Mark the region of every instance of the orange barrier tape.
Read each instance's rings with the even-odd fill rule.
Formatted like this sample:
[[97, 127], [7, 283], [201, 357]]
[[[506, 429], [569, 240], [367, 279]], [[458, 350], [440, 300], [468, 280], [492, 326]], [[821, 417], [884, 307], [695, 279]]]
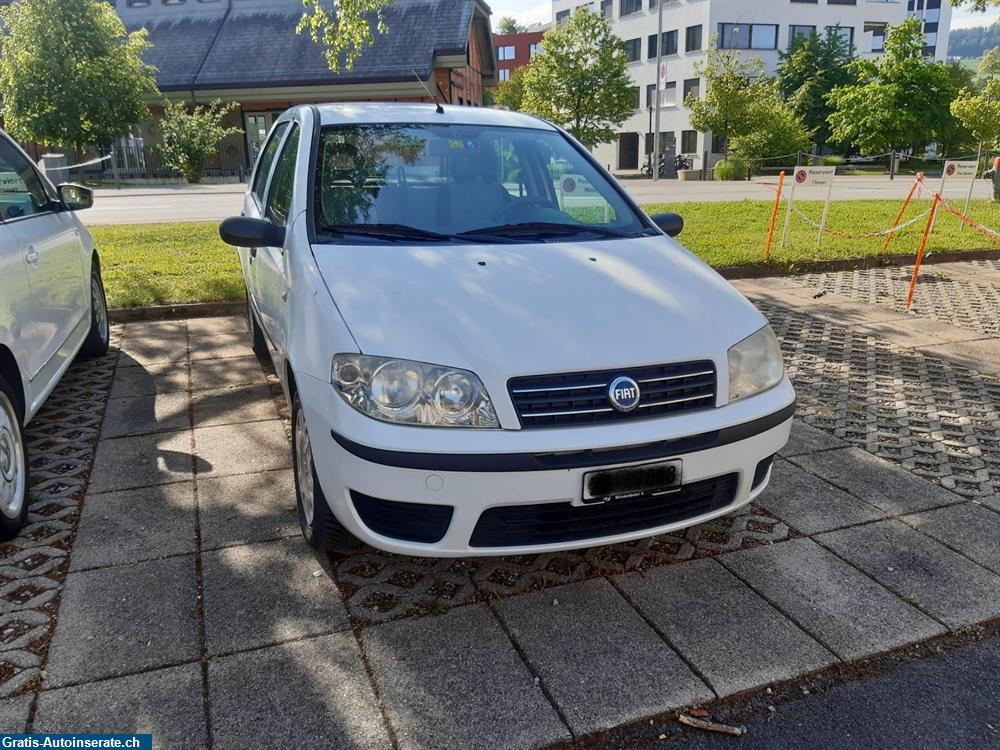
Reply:
[[1000, 233], [979, 224], [942, 201], [941, 206], [944, 210], [960, 219], [966, 224], [972, 228], [985, 236], [995, 243], [1000, 244]]

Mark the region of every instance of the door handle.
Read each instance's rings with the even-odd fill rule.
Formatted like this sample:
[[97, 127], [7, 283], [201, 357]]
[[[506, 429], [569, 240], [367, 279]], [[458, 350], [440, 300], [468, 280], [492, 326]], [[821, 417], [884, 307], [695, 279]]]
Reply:
[[38, 253], [33, 247], [29, 246], [26, 253], [24, 257], [26, 263], [27, 263], [33, 267], [37, 267], [39, 257]]
[[288, 297], [288, 291], [287, 289], [283, 291], [282, 291], [280, 296], [282, 301], [287, 301]]

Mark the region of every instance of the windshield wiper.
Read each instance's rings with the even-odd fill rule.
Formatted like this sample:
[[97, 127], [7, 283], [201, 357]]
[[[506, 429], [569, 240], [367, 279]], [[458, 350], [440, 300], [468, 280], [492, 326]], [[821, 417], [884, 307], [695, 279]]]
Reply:
[[359, 235], [397, 240], [409, 239], [414, 240], [441, 241], [450, 241], [454, 239], [453, 235], [439, 233], [404, 224], [394, 223], [363, 223], [361, 224], [344, 224], [323, 226], [319, 229], [323, 233], [338, 235]]
[[629, 237], [631, 234], [599, 225], [573, 224], [554, 222], [527, 222], [507, 224], [471, 230], [459, 233], [457, 237], [472, 237], [487, 236], [506, 237], [552, 235], [575, 235], [583, 233], [588, 233], [606, 237]]

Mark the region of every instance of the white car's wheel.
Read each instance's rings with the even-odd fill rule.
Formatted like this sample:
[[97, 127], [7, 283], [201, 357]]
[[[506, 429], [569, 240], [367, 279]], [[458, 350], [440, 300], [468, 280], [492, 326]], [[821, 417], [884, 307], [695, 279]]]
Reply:
[[23, 526], [27, 517], [28, 459], [18, 411], [15, 406], [14, 393], [7, 382], [0, 376], [0, 539], [10, 539], [17, 535]]
[[108, 351], [110, 340], [110, 328], [107, 304], [99, 264], [94, 260], [92, 265], [90, 289], [91, 293], [91, 324], [90, 331], [82, 349], [84, 355], [90, 357], [101, 357]]

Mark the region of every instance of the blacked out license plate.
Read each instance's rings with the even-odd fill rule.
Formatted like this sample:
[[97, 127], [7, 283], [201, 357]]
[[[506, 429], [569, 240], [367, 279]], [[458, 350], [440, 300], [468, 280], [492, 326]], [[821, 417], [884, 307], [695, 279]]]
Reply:
[[584, 477], [583, 504], [593, 504], [627, 499], [647, 495], [666, 494], [680, 489], [682, 480], [682, 460], [671, 460], [615, 469], [585, 473]]

